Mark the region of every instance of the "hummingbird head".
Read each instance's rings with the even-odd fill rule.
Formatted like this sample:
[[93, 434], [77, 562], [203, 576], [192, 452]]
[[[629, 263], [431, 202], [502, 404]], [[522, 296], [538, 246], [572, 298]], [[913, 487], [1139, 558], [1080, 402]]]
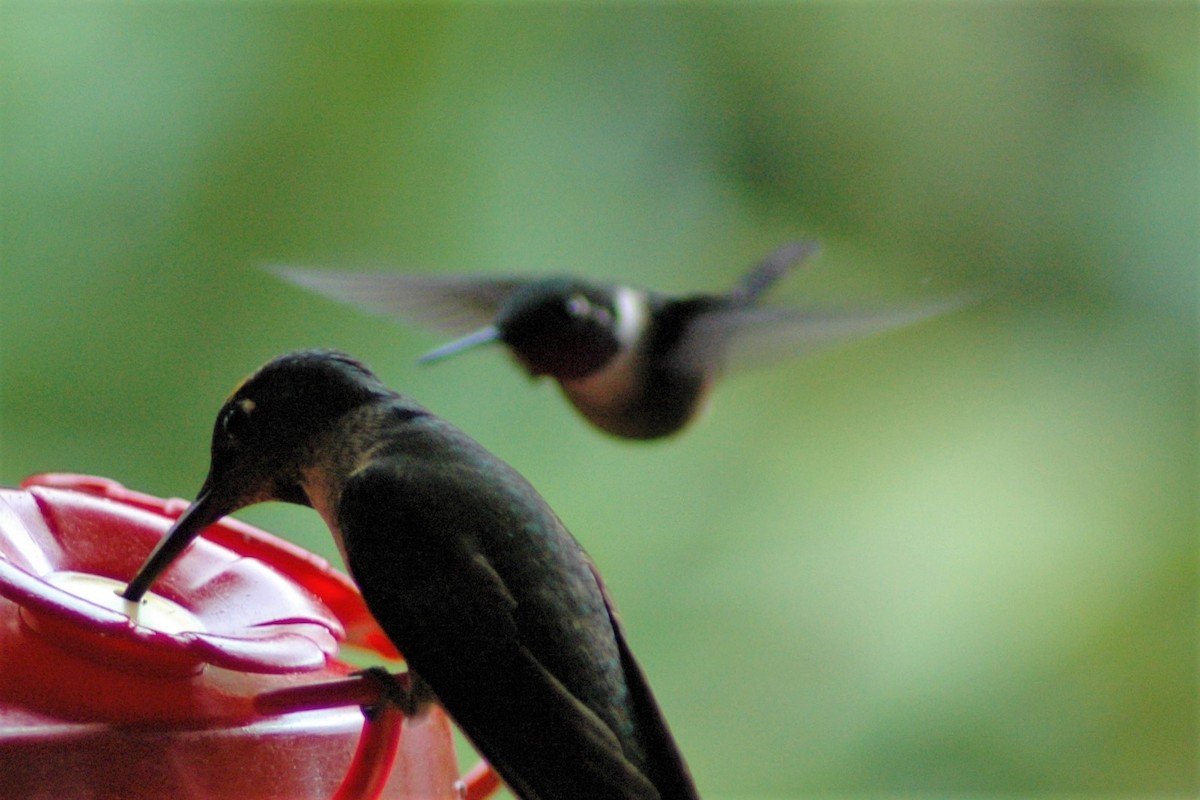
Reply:
[[177, 520], [124, 591], [126, 599], [138, 601], [156, 578], [204, 528], [227, 514], [254, 503], [275, 500], [308, 505], [308, 499], [301, 486], [303, 471], [314, 464], [323, 438], [346, 413], [389, 392], [363, 364], [337, 351], [309, 350], [286, 354], [269, 362], [240, 384], [223, 404], [214, 423], [209, 472], [194, 502]]
[[500, 309], [495, 322], [499, 339], [509, 346], [531, 375], [550, 375], [558, 379], [578, 379], [600, 369], [629, 344], [623, 334], [622, 313], [616, 292], [598, 288], [570, 278], [553, 278], [528, 284], [516, 291]]

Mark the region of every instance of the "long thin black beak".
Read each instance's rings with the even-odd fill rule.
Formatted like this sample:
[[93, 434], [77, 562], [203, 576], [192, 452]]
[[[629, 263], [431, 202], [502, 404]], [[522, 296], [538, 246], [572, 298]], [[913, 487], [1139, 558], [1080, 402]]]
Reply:
[[500, 330], [494, 325], [489, 325], [463, 337], [439, 347], [417, 358], [418, 363], [427, 363], [440, 360], [471, 348], [497, 341], [501, 335]]
[[176, 521], [156, 547], [124, 590], [122, 596], [132, 602], [138, 603], [156, 579], [203, 529], [226, 513], [224, 509], [217, 507], [214, 492], [206, 486], [197, 498]]

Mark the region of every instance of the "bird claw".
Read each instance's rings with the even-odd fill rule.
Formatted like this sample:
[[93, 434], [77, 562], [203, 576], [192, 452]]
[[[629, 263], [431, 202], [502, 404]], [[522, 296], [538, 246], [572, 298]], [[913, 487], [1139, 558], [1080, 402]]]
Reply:
[[382, 667], [370, 667], [352, 674], [369, 679], [376, 684], [379, 694], [375, 701], [361, 706], [364, 716], [369, 720], [377, 719], [386, 705], [393, 705], [399, 708], [406, 717], [413, 717], [422, 712], [432, 699], [432, 695], [421, 680], [410, 672], [394, 674]]

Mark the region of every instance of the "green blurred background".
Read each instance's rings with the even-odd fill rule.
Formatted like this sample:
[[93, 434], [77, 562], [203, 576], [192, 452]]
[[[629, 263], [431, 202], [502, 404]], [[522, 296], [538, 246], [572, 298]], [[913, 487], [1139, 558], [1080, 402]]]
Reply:
[[[634, 643], [707, 798], [920, 794], [1194, 795], [1197, 782], [1197, 481], [1198, 17], [1196, 4], [818, 4], [751, 7], [86, 4], [4, 1], [0, 7], [2, 214], [0, 484], [46, 469], [97, 473], [154, 494], [192, 496], [205, 472], [212, 417], [231, 386], [265, 359], [300, 345], [338, 346], [363, 358], [387, 380], [466, 429], [530, 478], [594, 555], [621, 605]], [[416, 368], [412, 358], [442, 340], [309, 295], [263, 273], [262, 263], [426, 271], [570, 271], [674, 291], [721, 289], [774, 246], [800, 235], [821, 239], [824, 252], [777, 291], [776, 302], [881, 306], [987, 286], [994, 298], [968, 311], [811, 358], [733, 376], [718, 389], [710, 413], [682, 438], [648, 446], [613, 441], [582, 425], [550, 385], [528, 383], [499, 352], [477, 352], [433, 368]], [[264, 505], [240, 516], [334, 558], [332, 542], [310, 510]]]

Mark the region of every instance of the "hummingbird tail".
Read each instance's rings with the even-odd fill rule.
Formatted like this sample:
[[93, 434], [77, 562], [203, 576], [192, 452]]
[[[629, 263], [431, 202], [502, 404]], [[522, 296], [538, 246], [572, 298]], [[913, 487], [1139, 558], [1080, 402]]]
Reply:
[[728, 296], [734, 304], [749, 305], [755, 302], [787, 271], [798, 262], [815, 253], [820, 248], [816, 240], [798, 240], [781, 246], [759, 262], [733, 287]]

